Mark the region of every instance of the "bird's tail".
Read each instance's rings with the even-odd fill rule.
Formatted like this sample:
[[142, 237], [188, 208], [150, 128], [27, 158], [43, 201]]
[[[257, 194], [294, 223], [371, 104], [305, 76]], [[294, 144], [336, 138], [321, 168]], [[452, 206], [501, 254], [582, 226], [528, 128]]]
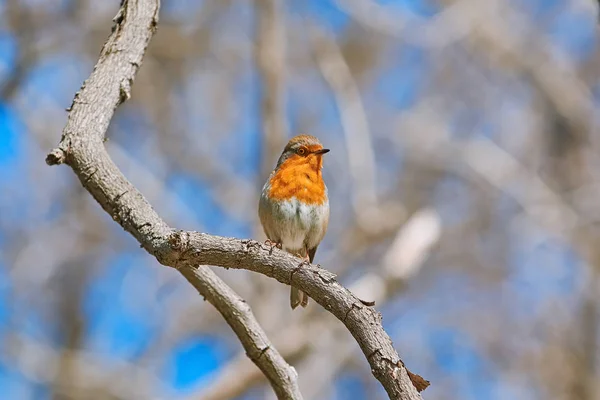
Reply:
[[301, 307], [306, 307], [308, 303], [308, 295], [302, 291], [292, 286], [291, 288], [290, 297], [290, 304], [292, 309], [294, 309], [299, 305], [303, 306]]

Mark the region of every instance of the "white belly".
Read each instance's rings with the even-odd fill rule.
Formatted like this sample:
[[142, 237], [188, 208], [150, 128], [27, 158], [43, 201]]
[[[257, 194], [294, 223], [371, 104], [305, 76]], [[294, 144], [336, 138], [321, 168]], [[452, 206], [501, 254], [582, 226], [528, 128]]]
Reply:
[[272, 209], [272, 219], [269, 221], [270, 225], [267, 230], [272, 232], [275, 236], [275, 240], [279, 239], [284, 250], [295, 253], [316, 247], [323, 238], [327, 225], [329, 214], [329, 206], [328, 201], [321, 205], [309, 205], [292, 198], [290, 201], [284, 201], [274, 202]]
[[282, 213], [286, 215], [284, 227], [281, 232], [281, 238], [283, 247], [287, 250], [296, 250], [303, 249], [305, 241], [311, 229], [314, 229], [315, 222], [315, 217], [318, 213], [315, 206], [303, 203], [294, 198], [292, 201], [284, 202], [280, 205]]

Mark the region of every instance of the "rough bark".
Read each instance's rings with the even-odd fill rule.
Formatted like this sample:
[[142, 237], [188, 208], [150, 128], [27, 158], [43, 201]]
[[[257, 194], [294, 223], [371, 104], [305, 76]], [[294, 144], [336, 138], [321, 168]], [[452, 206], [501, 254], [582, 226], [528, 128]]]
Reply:
[[[171, 231], [142, 196], [120, 172], [107, 153], [103, 144], [106, 131], [116, 108], [130, 97], [130, 89], [146, 49], [158, 23], [159, 0], [124, 1], [114, 20], [113, 31], [103, 48], [94, 70], [74, 98], [59, 147], [49, 154], [46, 161], [51, 165], [65, 162], [72, 167], [84, 186], [108, 213], [149, 250], [160, 243], [159, 235], [168, 235]], [[269, 380], [279, 399], [302, 399], [297, 382], [297, 374], [272, 345], [255, 318], [248, 304], [230, 288], [206, 266], [179, 269], [186, 278], [223, 316], [238, 337], [250, 359], [256, 364]]]
[[292, 282], [340, 320], [355, 338], [371, 367], [372, 373], [382, 384], [391, 399], [413, 400], [421, 398], [418, 392], [427, 386], [428, 382], [406, 370], [382, 325], [380, 314], [359, 299], [335, 280], [335, 275], [317, 266], [300, 264], [298, 259], [289, 254], [254, 241], [220, 237], [202, 233], [178, 231], [168, 226], [143, 196], [123, 175], [110, 158], [103, 145], [104, 137], [115, 109], [130, 97], [130, 89], [146, 48], [156, 28], [159, 6], [158, 0], [125, 0], [115, 19], [113, 32], [104, 46], [94, 70], [75, 97], [58, 147], [50, 152], [46, 160], [49, 165], [65, 163], [71, 167], [83, 185], [111, 217], [137, 239], [143, 248], [156, 257], [161, 264], [177, 268], [223, 315], [239, 337], [249, 356], [267, 376], [279, 398], [299, 398], [295, 372], [269, 343], [264, 333], [252, 315], [248, 305], [207, 268], [201, 265], [213, 265], [227, 268], [246, 269], [266, 275], [288, 285]]

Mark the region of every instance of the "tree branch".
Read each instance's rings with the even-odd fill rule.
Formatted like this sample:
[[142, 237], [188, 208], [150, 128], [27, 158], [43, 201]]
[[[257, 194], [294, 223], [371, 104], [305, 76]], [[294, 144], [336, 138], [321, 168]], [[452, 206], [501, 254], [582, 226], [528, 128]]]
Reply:
[[[240, 298], [235, 299], [223, 292], [224, 284], [206, 268], [197, 265], [214, 265], [228, 268], [245, 269], [264, 274], [288, 285], [292, 282], [340, 320], [355, 338], [370, 364], [373, 374], [382, 384], [391, 399], [413, 400], [421, 398], [418, 392], [428, 385], [426, 381], [406, 370], [381, 323], [381, 314], [367, 306], [335, 280], [335, 275], [317, 266], [300, 264], [298, 259], [289, 254], [254, 241], [220, 237], [196, 232], [177, 231], [169, 227], [140, 193], [123, 175], [110, 158], [103, 145], [104, 136], [116, 107], [129, 98], [132, 82], [141, 63], [143, 55], [157, 24], [159, 4], [158, 0], [139, 0], [135, 2], [125, 0], [116, 18], [113, 32], [102, 50], [96, 67], [74, 99], [59, 147], [51, 151], [46, 160], [49, 165], [64, 163], [70, 165], [82, 184], [110, 216], [139, 241], [141, 245], [163, 265], [175, 267], [206, 297], [231, 312], [223, 314], [238, 336], [246, 337], [241, 341], [250, 357], [269, 378], [280, 398], [299, 398], [299, 393], [292, 391], [295, 386], [295, 375], [276, 350], [268, 344], [262, 330], [254, 331], [239, 318], [242, 314], [247, 321], [255, 322], [248, 307]], [[237, 312], [228, 308], [237, 304]], [[231, 300], [227, 306], [223, 304], [225, 299]]]
[[[120, 172], [108, 155], [103, 145], [104, 137], [115, 109], [130, 97], [131, 86], [158, 21], [159, 0], [129, 1], [125, 0], [114, 20], [113, 32], [104, 46], [93, 72], [76, 95], [72, 105], [59, 147], [48, 155], [46, 161], [51, 165], [65, 162], [71, 166], [84, 186], [107, 212], [150, 251], [165, 240], [156, 240], [162, 235], [169, 235], [171, 230], [154, 211], [146, 200]], [[207, 267], [179, 269], [188, 281], [220, 312], [239, 338], [248, 356], [261, 370], [269, 380], [279, 399], [302, 399], [297, 382], [297, 374], [271, 344], [246, 303]]]
[[206, 266], [197, 267], [184, 267], [179, 270], [193, 286], [220, 312], [239, 338], [249, 358], [256, 364], [269, 380], [279, 399], [302, 399], [297, 380], [297, 373], [283, 358], [269, 340], [253, 314], [249, 305]]

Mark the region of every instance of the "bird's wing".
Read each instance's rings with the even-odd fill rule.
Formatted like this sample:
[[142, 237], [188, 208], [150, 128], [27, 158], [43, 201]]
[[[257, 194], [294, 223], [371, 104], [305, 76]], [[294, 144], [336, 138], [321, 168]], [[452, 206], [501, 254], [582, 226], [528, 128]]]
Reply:
[[276, 232], [272, 215], [272, 205], [268, 201], [263, 194], [260, 198], [259, 203], [259, 218], [264, 231], [268, 239], [277, 242], [280, 240]]
[[319, 234], [317, 243], [313, 248], [309, 249], [308, 248], [308, 252], [310, 263], [313, 263], [313, 260], [320, 242], [321, 242], [326, 233], [328, 227], [330, 211], [328, 201], [325, 207], [325, 216], [323, 222], [322, 228]]

